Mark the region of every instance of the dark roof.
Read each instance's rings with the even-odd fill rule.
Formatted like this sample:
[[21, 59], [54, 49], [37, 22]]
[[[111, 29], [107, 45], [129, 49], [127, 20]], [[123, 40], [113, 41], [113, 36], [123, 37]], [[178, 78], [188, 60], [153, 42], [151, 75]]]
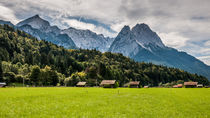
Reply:
[[185, 87], [187, 85], [197, 85], [199, 83], [197, 82], [184, 82]]
[[77, 85], [78, 86], [86, 85], [86, 82], [78, 82]]
[[99, 85], [106, 85], [115, 84], [116, 80], [102, 80], [101, 84]]
[[128, 83], [131, 85], [139, 85], [140, 82], [138, 81], [132, 81]]

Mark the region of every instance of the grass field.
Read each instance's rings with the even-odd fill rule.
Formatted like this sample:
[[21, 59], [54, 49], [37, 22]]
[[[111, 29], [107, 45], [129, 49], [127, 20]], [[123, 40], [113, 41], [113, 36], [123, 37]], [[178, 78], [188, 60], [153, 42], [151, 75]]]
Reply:
[[72, 117], [81, 118], [141, 118], [139, 117], [153, 118], [157, 117], [162, 118], [210, 118], [210, 89], [204, 88], [196, 88], [192, 89], [180, 88], [158, 88], [140, 89], [122, 88], [114, 89], [92, 88], [58, 88], [0, 88], [0, 118], [10, 118], [25, 117], [44, 118], [48, 117], [51, 118], [55, 117], [70, 118]]

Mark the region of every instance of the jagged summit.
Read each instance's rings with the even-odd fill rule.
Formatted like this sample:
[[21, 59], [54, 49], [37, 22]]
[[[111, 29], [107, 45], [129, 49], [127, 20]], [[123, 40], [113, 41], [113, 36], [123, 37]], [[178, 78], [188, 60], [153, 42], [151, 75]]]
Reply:
[[36, 16], [33, 16], [29, 18], [18, 23], [17, 26], [19, 27], [27, 24], [32, 26], [33, 28], [41, 30], [46, 30], [50, 25], [51, 24], [47, 21], [43, 19], [38, 15], [34, 15]]
[[147, 24], [141, 23], [143, 24], [138, 24], [131, 29], [133, 30], [131, 30], [134, 35], [135, 36], [137, 41], [143, 45], [155, 45], [163, 48], [164, 47], [165, 47], [160, 38], [155, 32], [153, 32]]
[[145, 47], [149, 45], [157, 46], [162, 48], [166, 47], [165, 46], [162, 42], [159, 36], [154, 32], [153, 32], [147, 24], [141, 23], [143, 24], [136, 24], [131, 30], [129, 26], [124, 26], [116, 38], [116, 41], [114, 42], [121, 40], [133, 40], [140, 45], [142, 46], [140, 47]]
[[41, 17], [37, 14], [32, 17], [36, 18], [40, 18]]
[[147, 24], [143, 23], [139, 24], [137, 24], [131, 29], [134, 30], [151, 30], [149, 26]]
[[122, 31], [130, 31], [130, 27], [126, 25], [122, 28], [121, 32]]

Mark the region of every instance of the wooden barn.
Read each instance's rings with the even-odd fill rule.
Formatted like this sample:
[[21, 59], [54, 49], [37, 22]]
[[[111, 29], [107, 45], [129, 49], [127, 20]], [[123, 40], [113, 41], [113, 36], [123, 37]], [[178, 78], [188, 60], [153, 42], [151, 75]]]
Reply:
[[116, 80], [102, 80], [102, 83], [101, 81], [100, 86], [104, 87], [105, 88], [114, 88], [115, 86]]
[[6, 83], [2, 82], [0, 82], [0, 88], [3, 87], [7, 86], [6, 85]]
[[149, 88], [149, 86], [144, 86], [144, 88]]
[[132, 88], [139, 88], [139, 86], [140, 82], [138, 81], [133, 81], [129, 82], [129, 87]]
[[78, 82], [76, 86], [79, 87], [85, 87], [86, 86], [86, 82]]
[[199, 82], [184, 82], [185, 89], [186, 88], [196, 88], [198, 83]]

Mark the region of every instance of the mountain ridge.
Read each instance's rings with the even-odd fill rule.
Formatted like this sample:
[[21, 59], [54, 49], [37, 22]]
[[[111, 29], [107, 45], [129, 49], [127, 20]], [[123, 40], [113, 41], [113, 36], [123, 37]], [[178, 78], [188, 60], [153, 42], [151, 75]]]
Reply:
[[209, 66], [205, 64], [201, 61], [190, 55], [185, 52], [180, 52], [177, 50], [173, 48], [168, 47], [163, 44], [159, 36], [148, 27], [150, 26], [143, 24], [137, 24], [137, 25], [130, 29], [130, 27], [129, 26], [125, 26], [119, 33], [113, 42], [109, 50], [110, 52], [121, 53], [126, 56], [130, 57], [136, 61], [143, 62], [151, 62], [155, 64], [178, 68], [188, 71], [188, 72], [197, 73], [204, 75], [210, 79], [210, 66]]
[[[100, 51], [104, 52], [108, 51], [116, 53], [121, 53], [126, 56], [130, 57], [136, 61], [142, 62], [151, 62], [160, 65], [166, 65], [166, 66], [179, 68], [185, 70], [189, 72], [201, 74], [209, 78], [210, 80], [210, 67], [198, 59], [186, 53], [180, 52], [176, 49], [165, 46], [159, 36], [153, 31], [152, 31], [148, 25], [143, 23], [141, 24], [137, 24], [131, 28], [125, 25], [115, 38], [105, 38], [103, 35], [97, 34], [89, 30], [82, 30], [71, 27], [70, 28], [61, 30], [56, 26], [50, 26], [49, 21], [46, 22], [37, 15], [36, 16], [26, 19], [26, 24], [30, 25], [29, 21], [32, 19], [41, 19], [41, 24], [37, 26], [33, 26], [39, 29], [37, 29], [28, 27], [27, 25], [23, 25], [23, 21], [19, 22], [19, 29], [25, 31], [39, 39], [43, 39], [64, 47], [67, 48], [71, 48], [73, 47], [87, 49], [96, 49]], [[35, 25], [37, 24], [33, 22], [31, 25]], [[42, 24], [47, 24], [44, 27]], [[22, 23], [22, 28], [20, 25]]]
[[[64, 47], [56, 45], [47, 41], [40, 40], [24, 32], [17, 29], [12, 28], [7, 25], [0, 25], [0, 51], [0, 69], [4, 70], [0, 72], [0, 81], [5, 81], [8, 85], [14, 83], [22, 83], [23, 80], [25, 80], [25, 84], [29, 85], [42, 86], [48, 86], [50, 85], [55, 86], [59, 83], [61, 85], [75, 86], [79, 81], [86, 81], [88, 84], [88, 86], [93, 86], [97, 85], [103, 80], [115, 80], [122, 86], [130, 81], [141, 81], [140, 86], [158, 86], [160, 83], [165, 84], [176, 84], [173, 82], [182, 81], [195, 81], [206, 86], [210, 84], [206, 77], [184, 71], [176, 68], [172, 68], [164, 66], [157, 65], [150, 63], [143, 63], [137, 62], [132, 59], [119, 54], [108, 52], [103, 53], [99, 51], [95, 50], [77, 49], [65, 49]], [[36, 70], [41, 70], [39, 71], [33, 71]], [[50, 72], [47, 74], [43, 73]]]

